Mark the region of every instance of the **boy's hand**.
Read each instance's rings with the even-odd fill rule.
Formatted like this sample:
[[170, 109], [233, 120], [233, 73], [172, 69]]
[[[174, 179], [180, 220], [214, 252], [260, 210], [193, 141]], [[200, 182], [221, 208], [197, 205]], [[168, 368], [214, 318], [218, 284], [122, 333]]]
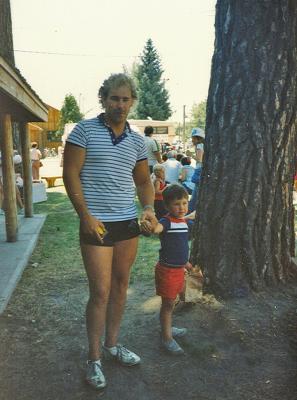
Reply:
[[193, 267], [191, 263], [189, 262], [187, 262], [185, 266], [185, 268], [188, 272], [189, 271], [193, 270]]

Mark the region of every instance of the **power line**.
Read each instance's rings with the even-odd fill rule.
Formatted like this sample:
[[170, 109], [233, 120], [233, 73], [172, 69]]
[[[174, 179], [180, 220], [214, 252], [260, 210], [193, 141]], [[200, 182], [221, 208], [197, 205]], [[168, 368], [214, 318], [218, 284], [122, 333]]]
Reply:
[[[22, 50], [18, 49], [14, 49], [15, 52], [29, 53], [34, 54], [56, 55], [67, 56], [79, 56], [88, 57], [93, 56], [97, 56], [99, 55], [93, 54], [82, 54], [66, 53], [52, 52], [40, 51]], [[128, 57], [135, 58], [139, 58], [142, 56], [136, 55], [107, 55], [101, 55], [102, 57], [109, 58], [117, 58]]]
[[65, 53], [52, 52], [38, 51], [24, 50], [14, 49], [15, 52], [29, 53], [38, 54], [58, 55], [65, 56], [94, 56], [94, 54], [83, 54]]

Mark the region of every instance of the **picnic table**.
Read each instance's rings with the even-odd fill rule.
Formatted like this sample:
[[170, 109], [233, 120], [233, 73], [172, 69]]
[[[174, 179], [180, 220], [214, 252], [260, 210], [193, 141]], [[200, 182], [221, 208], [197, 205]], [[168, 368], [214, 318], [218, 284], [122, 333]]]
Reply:
[[43, 179], [47, 181], [48, 188], [54, 187], [55, 185], [56, 178], [57, 179], [62, 179], [62, 176], [42, 176], [41, 179]]

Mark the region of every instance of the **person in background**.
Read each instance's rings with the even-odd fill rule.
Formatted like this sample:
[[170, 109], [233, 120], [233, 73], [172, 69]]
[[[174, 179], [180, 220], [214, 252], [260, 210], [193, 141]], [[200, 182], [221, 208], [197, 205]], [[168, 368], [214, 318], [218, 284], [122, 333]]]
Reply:
[[182, 153], [178, 153], [176, 157], [177, 161], [181, 162], [181, 160], [184, 156], [184, 154]]
[[196, 166], [194, 173], [192, 177], [192, 181], [195, 185], [189, 205], [189, 211], [191, 212], [195, 210], [197, 205], [199, 190], [199, 186], [202, 168], [204, 152], [204, 148], [205, 132], [200, 128], [193, 128], [192, 133], [192, 142], [194, 146], [195, 150], [195, 154]]
[[180, 162], [176, 160], [177, 152], [174, 150], [172, 150], [167, 153], [168, 159], [167, 161], [163, 163], [163, 165], [165, 169], [165, 181], [168, 183], [178, 183], [181, 166]]
[[182, 185], [186, 188], [187, 192], [191, 195], [194, 189], [195, 185], [192, 181], [192, 177], [195, 170], [193, 166], [191, 166], [191, 158], [189, 157], [183, 157], [181, 160], [181, 166], [182, 164], [180, 175], [180, 180]]
[[162, 164], [155, 164], [153, 168], [153, 184], [155, 192], [154, 208], [155, 208], [156, 217], [158, 220], [166, 214], [167, 214], [167, 211], [164, 204], [163, 197], [163, 192], [166, 187], [165, 176], [165, 170]]
[[162, 157], [162, 162], [164, 162], [168, 160], [168, 156], [166, 152], [162, 154], [161, 159]]
[[42, 155], [39, 149], [38, 150], [38, 146], [37, 142], [32, 142], [30, 151], [30, 155], [32, 167], [32, 177], [33, 181], [38, 181], [40, 178], [39, 169], [40, 171], [41, 163], [40, 158], [41, 160], [42, 156]]
[[[21, 155], [19, 154], [17, 150], [13, 150], [13, 161], [15, 172], [15, 176], [16, 184], [15, 188], [16, 192], [16, 203], [18, 210], [19, 213], [23, 212], [23, 208], [24, 206], [19, 188], [19, 185], [23, 186], [23, 182], [22, 178], [19, 178], [20, 174], [22, 159]], [[3, 174], [2, 169], [1, 154], [1, 150], [0, 152], [0, 214], [3, 214], [5, 209], [5, 199], [3, 187]]]
[[[135, 200], [135, 187], [142, 210], [141, 221], [148, 220], [154, 227], [157, 222], [153, 209], [154, 191], [149, 172], [146, 147], [144, 137], [132, 130], [126, 118], [137, 96], [135, 84], [129, 76], [120, 73], [111, 75], [103, 82], [98, 94], [104, 112], [97, 117], [80, 121], [74, 128], [67, 139], [64, 152], [64, 161], [63, 178], [68, 195], [80, 219], [80, 247], [89, 283], [89, 298], [86, 309], [86, 318], [89, 349], [86, 371], [86, 382], [96, 389], [103, 389], [106, 385], [106, 380], [102, 370], [101, 357], [118, 362], [125, 366], [134, 366], [141, 362], [140, 356], [118, 343], [118, 338], [122, 316], [124, 311], [131, 268], [136, 256], [140, 231]], [[100, 342], [105, 332], [104, 342]]]
[[144, 130], [145, 138], [144, 137], [148, 155], [148, 162], [150, 173], [154, 172], [153, 171], [153, 166], [158, 163], [162, 162], [160, 151], [158, 144], [155, 139], [152, 138], [153, 134], [153, 127], [151, 126], [146, 126]]
[[185, 188], [178, 184], [170, 184], [163, 192], [164, 203], [168, 211], [167, 215], [160, 219], [158, 224], [153, 228], [149, 221], [143, 221], [141, 226], [144, 232], [158, 234], [161, 244], [161, 248], [159, 252], [159, 260], [155, 268], [155, 274], [156, 294], [161, 296], [162, 300], [160, 312], [161, 338], [161, 346], [169, 353], [173, 355], [183, 355], [184, 351], [175, 339], [182, 337], [187, 333], [187, 328], [182, 328], [172, 327], [172, 316], [176, 299], [179, 294], [184, 292], [185, 278], [185, 269], [189, 269], [193, 268], [189, 262], [189, 246], [188, 242], [189, 238], [188, 225], [190, 221], [196, 215], [188, 215], [188, 219], [185, 218], [188, 211], [188, 194]]

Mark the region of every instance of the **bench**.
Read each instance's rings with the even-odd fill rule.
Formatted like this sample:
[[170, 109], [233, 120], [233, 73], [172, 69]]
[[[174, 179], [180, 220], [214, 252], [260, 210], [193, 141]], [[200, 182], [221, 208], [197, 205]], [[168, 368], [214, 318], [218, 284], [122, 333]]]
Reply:
[[42, 176], [41, 179], [45, 179], [47, 182], [48, 188], [54, 187], [55, 185], [56, 178], [57, 179], [62, 179], [62, 176]]

